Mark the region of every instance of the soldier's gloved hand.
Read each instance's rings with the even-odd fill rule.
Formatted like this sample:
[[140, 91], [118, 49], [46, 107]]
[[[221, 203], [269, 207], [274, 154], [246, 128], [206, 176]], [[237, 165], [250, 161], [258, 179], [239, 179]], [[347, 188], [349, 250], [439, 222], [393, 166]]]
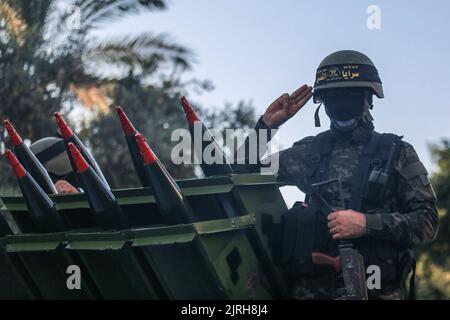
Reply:
[[356, 238], [360, 237], [366, 233], [366, 218], [364, 214], [351, 210], [343, 210], [334, 212], [328, 215], [328, 227], [333, 239], [339, 240], [340, 239], [347, 239]]
[[266, 125], [270, 128], [276, 128], [281, 125], [296, 114], [305, 104], [309, 101], [313, 94], [311, 86], [304, 84], [290, 95], [286, 93], [282, 95], [277, 99], [268, 107], [263, 116], [263, 120]]

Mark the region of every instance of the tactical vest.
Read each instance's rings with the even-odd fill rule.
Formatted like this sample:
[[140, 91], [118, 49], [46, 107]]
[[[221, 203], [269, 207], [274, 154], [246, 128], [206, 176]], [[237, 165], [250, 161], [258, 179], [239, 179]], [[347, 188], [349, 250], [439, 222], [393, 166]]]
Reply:
[[[285, 215], [283, 224], [282, 257], [282, 265], [289, 275], [296, 276], [313, 276], [330, 271], [323, 267], [319, 268], [313, 265], [311, 256], [312, 252], [321, 252], [336, 257], [338, 253], [336, 241], [332, 239], [327, 226], [327, 218], [329, 211], [315, 199], [311, 193], [306, 193], [305, 203], [298, 203]], [[366, 213], [375, 212], [392, 212], [390, 208], [385, 208], [384, 201], [387, 189], [392, 180], [394, 163], [398, 156], [402, 137], [392, 134], [381, 134], [373, 131], [359, 158], [357, 167], [352, 179], [351, 195], [347, 208]], [[382, 283], [402, 285], [410, 271], [414, 262], [413, 254], [410, 248], [401, 247], [389, 241], [365, 236], [353, 241], [354, 246], [364, 257], [365, 266], [374, 265], [380, 266]], [[327, 171], [329, 156], [333, 148], [332, 131], [326, 131], [314, 137], [309, 149], [309, 167], [307, 180], [310, 184], [328, 180]]]

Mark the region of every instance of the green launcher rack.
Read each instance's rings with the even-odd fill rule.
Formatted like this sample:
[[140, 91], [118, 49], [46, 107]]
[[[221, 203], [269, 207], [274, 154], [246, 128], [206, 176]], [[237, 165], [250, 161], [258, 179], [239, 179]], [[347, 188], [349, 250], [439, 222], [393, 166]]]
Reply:
[[[0, 238], [0, 299], [174, 299], [282, 299], [287, 297], [287, 287], [282, 272], [277, 266], [280, 219], [287, 209], [274, 176], [243, 174], [177, 181], [199, 221], [192, 224], [164, 225], [151, 188], [123, 189], [112, 191], [134, 227], [126, 230], [102, 231], [96, 224], [83, 193], [52, 196], [58, 211], [69, 228], [67, 232], [42, 234], [34, 232], [23, 197], [3, 197], [1, 229], [4, 235]], [[220, 201], [225, 196], [238, 214], [234, 217], [227, 217]], [[78, 272], [80, 286], [74, 288], [70, 283]]]

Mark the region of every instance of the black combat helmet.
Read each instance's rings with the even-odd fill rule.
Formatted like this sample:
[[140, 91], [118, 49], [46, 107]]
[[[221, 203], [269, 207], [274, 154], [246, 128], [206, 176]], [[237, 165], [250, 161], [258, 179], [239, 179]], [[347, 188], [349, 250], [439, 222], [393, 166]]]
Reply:
[[35, 155], [45, 168], [55, 182], [58, 180], [63, 179], [67, 180], [72, 183], [72, 176], [73, 174], [71, 165], [68, 157], [66, 152], [65, 145], [63, 139], [56, 137], [46, 137], [36, 141], [30, 145], [30, 149]]
[[382, 83], [379, 77], [378, 72], [373, 62], [365, 54], [352, 50], [342, 50], [328, 55], [320, 64], [316, 73], [316, 78], [314, 86], [314, 94], [313, 99], [314, 103], [322, 103], [321, 93], [325, 90], [339, 88], [367, 88], [379, 98], [384, 98]]

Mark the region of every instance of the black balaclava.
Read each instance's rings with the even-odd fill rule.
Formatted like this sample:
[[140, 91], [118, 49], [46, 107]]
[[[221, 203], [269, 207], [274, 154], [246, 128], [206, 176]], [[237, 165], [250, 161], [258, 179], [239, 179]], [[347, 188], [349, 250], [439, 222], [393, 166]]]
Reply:
[[332, 89], [323, 93], [323, 100], [327, 114], [331, 121], [331, 127], [334, 131], [341, 132], [349, 132], [353, 131], [360, 126], [372, 121], [369, 110], [372, 106], [372, 92], [363, 89], [353, 88], [344, 88], [340, 89]]

